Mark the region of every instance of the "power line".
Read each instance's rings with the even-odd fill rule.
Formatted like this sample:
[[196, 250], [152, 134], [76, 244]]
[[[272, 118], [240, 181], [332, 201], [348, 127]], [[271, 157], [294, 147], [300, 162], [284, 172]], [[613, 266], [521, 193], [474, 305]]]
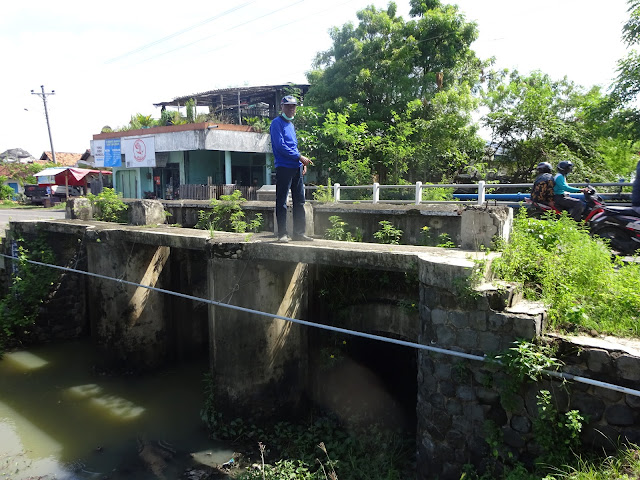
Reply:
[[274, 14], [298, 4], [303, 2], [306, 0], [298, 0], [298, 1], [280, 8], [271, 12], [265, 14], [242, 23], [236, 25], [228, 29], [223, 32], [217, 32], [211, 35], [206, 36], [175, 48], [145, 59], [136, 63], [138, 64], [143, 63], [148, 61], [159, 57], [193, 45], [209, 39], [214, 37], [222, 33], [226, 33], [231, 31], [237, 28], [247, 25], [256, 21]]
[[231, 13], [253, 3], [258, 0], [251, 0], [228, 10], [218, 15], [209, 18], [198, 23], [152, 42], [108, 60], [104, 63], [107, 64], [112, 63], [116, 61], [151, 47], [192, 30]]
[[[24, 260], [32, 264], [85, 275], [149, 290], [211, 305], [289, 322], [314, 328], [385, 342], [427, 351], [471, 360], [485, 362], [489, 359], [485, 356], [479, 356], [442, 348], [361, 332], [292, 318], [203, 298], [116, 278], [66, 267], [30, 260]], [[544, 374], [557, 378], [579, 382], [640, 397], [640, 391], [621, 386], [574, 375], [567, 373], [542, 370]], [[17, 258], [0, 253], [0, 256], [15, 262], [21, 261]]]

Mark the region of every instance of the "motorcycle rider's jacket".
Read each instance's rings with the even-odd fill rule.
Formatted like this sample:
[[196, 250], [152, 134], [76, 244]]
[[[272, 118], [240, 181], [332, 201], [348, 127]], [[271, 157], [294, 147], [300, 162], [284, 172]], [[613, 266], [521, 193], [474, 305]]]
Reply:
[[530, 196], [532, 201], [545, 204], [553, 204], [554, 186], [555, 182], [551, 173], [543, 173], [535, 179]]
[[569, 186], [564, 175], [561, 173], [557, 173], [554, 178], [554, 195], [562, 195], [568, 192], [574, 193], [578, 193], [582, 191], [581, 189]]

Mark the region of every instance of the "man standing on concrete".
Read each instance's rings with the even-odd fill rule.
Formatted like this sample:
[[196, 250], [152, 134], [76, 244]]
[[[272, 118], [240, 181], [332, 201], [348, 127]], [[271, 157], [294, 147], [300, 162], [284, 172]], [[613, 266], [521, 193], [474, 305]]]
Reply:
[[271, 143], [275, 161], [276, 175], [276, 214], [278, 242], [290, 242], [286, 229], [287, 201], [288, 194], [290, 189], [293, 203], [293, 230], [292, 239], [299, 241], [312, 241], [313, 239], [305, 235], [305, 229], [306, 223], [304, 207], [305, 199], [303, 176], [306, 172], [308, 164], [312, 164], [310, 159], [299, 153], [295, 128], [292, 122], [295, 116], [297, 105], [297, 99], [290, 94], [281, 99], [281, 114], [272, 121], [270, 127]]

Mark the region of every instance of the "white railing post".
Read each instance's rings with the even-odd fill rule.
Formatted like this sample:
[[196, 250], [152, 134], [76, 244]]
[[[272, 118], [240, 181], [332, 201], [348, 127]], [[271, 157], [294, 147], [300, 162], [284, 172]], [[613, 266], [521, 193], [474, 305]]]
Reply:
[[373, 203], [375, 204], [379, 203], [379, 193], [380, 195], [379, 183], [375, 182], [373, 184]]
[[415, 200], [415, 204], [418, 205], [421, 203], [422, 197], [422, 182], [418, 181], [416, 183]]
[[485, 201], [485, 182], [483, 181], [479, 181], [478, 184], [478, 193], [477, 204], [479, 205], [483, 205]]
[[334, 201], [336, 202], [340, 202], [340, 185], [339, 183], [335, 183], [334, 186]]

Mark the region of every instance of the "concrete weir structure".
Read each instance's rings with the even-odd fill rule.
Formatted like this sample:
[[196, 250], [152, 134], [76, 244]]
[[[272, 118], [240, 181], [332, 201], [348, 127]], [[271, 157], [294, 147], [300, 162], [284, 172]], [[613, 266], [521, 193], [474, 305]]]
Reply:
[[[492, 421], [505, 437], [505, 449], [520, 461], [531, 462], [536, 448], [532, 422], [536, 415], [535, 394], [542, 388], [550, 389], [564, 410], [581, 404], [591, 416], [586, 438], [596, 444], [603, 430], [612, 438], [624, 437], [635, 442], [639, 436], [640, 398], [595, 387], [576, 388], [572, 395], [552, 381], [523, 386], [509, 409], [501, 402], [499, 385], [506, 375], [499, 366], [475, 359], [447, 355], [433, 347], [482, 358], [486, 354], [508, 349], [515, 339], [535, 339], [541, 337], [547, 313], [541, 305], [524, 301], [517, 285], [488, 281], [489, 264], [499, 254], [457, 249], [328, 241], [278, 243], [270, 232], [251, 235], [177, 228], [164, 225], [119, 225], [89, 220], [72, 219], [55, 221], [13, 222], [8, 238], [44, 237], [55, 253], [59, 264], [88, 272], [94, 276], [67, 273], [56, 291], [59, 302], [83, 306], [74, 310], [78, 324], [89, 318], [88, 331], [103, 354], [105, 369], [125, 371], [150, 369], [193, 355], [208, 353], [218, 410], [257, 417], [283, 417], [305, 408], [301, 398], [313, 398], [314, 354], [310, 337], [315, 328], [278, 317], [291, 318], [326, 326], [357, 329], [363, 333], [391, 337], [426, 347], [415, 349], [415, 418], [418, 479], [459, 479], [463, 464], [470, 463], [481, 469], [489, 454], [484, 437], [485, 422]], [[416, 274], [415, 313], [396, 315], [397, 306], [367, 309], [365, 316], [325, 318], [314, 307], [317, 272], [332, 267], [363, 270], [375, 276], [391, 271]], [[637, 389], [640, 382], [640, 361], [635, 352], [609, 354], [600, 346], [589, 364], [598, 368], [592, 372], [584, 357], [571, 360], [570, 371]], [[241, 309], [229, 309], [220, 304], [233, 305]], [[397, 287], [389, 284], [390, 294]]]

